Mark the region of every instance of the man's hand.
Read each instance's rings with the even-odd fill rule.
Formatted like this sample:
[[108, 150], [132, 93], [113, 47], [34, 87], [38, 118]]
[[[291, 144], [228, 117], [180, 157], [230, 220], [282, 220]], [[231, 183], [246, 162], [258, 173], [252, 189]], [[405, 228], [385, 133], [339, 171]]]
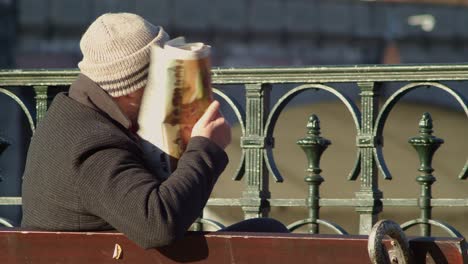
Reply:
[[223, 149], [225, 149], [227, 145], [229, 145], [231, 141], [231, 128], [229, 124], [221, 114], [219, 111], [220, 105], [218, 101], [213, 101], [202, 116], [193, 127], [191, 137], [202, 136], [210, 139]]

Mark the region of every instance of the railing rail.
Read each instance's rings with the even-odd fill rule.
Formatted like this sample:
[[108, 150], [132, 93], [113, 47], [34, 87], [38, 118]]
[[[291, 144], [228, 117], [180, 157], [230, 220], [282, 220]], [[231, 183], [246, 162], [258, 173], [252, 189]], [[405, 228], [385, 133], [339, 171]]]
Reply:
[[[384, 82], [407, 81], [445, 81], [468, 80], [468, 64], [439, 64], [437, 65], [399, 65], [339, 66], [303, 67], [277, 68], [212, 68], [212, 80], [213, 84], [225, 84], [286, 83], [300, 83], [353, 82]], [[63, 86], [70, 85], [76, 78], [79, 72], [77, 69], [48, 69], [26, 70], [17, 69], [15, 70], [0, 70], [0, 86]]]
[[[417, 224], [423, 226], [421, 235], [430, 235], [431, 231], [427, 226], [432, 224], [441, 225], [450, 231], [454, 228], [431, 219], [431, 207], [468, 207], [468, 198], [440, 199], [432, 198], [430, 190], [413, 199], [391, 198], [384, 198], [379, 188], [378, 171], [387, 179], [391, 179], [392, 175], [386, 165], [382, 153], [384, 128], [388, 115], [399, 100], [412, 90], [422, 87], [433, 87], [441, 90], [453, 97], [468, 117], [468, 109], [465, 89], [462, 93], [444, 83], [454, 81], [468, 81], [468, 64], [449, 65], [343, 66], [291, 68], [213, 68], [212, 73], [213, 86], [237, 85], [214, 90], [233, 110], [241, 129], [242, 134], [240, 142], [242, 153], [238, 168], [233, 177], [234, 181], [244, 179], [245, 187], [242, 197], [234, 199], [220, 198], [209, 199], [208, 206], [241, 206], [246, 218], [268, 216], [271, 206], [300, 207], [309, 207], [309, 218], [302, 220], [301, 224], [310, 224], [317, 226], [328, 222], [319, 218], [319, 208], [326, 206], [353, 207], [360, 216], [359, 234], [369, 234], [371, 228], [376, 222], [383, 207], [389, 206], [410, 207], [419, 207], [422, 215], [404, 228]], [[318, 194], [320, 183], [320, 157], [310, 158], [306, 179], [310, 187], [309, 196], [303, 199], [280, 199], [272, 198], [269, 187], [270, 175], [276, 183], [288, 179], [277, 170], [273, 153], [274, 143], [273, 131], [279, 116], [284, 108], [294, 97], [309, 89], [318, 89], [336, 96], [349, 110], [356, 129], [356, 160], [348, 179], [352, 181], [360, 179], [360, 189], [353, 198], [333, 199], [320, 198]], [[67, 87], [73, 82], [79, 72], [75, 69], [62, 69], [58, 70], [0, 70], [0, 92], [9, 96], [19, 104], [30, 121], [31, 130], [34, 131], [35, 125], [44, 117], [48, 105], [49, 87]], [[36, 114], [34, 118], [19, 97], [8, 90], [9, 86], [34, 90]], [[335, 87], [335, 83], [351, 83], [358, 87], [360, 93], [355, 95], [360, 99], [360, 105]], [[418, 178], [423, 189], [430, 187], [432, 168], [421, 165], [421, 174]], [[384, 88], [383, 83], [404, 82], [403, 86], [392, 92], [388, 98], [383, 98], [381, 94]], [[271, 89], [283, 89], [280, 84], [286, 84], [290, 87], [278, 101], [271, 102]], [[0, 197], [0, 205], [21, 205], [21, 197]], [[225, 92], [229, 89], [240, 89], [239, 86], [244, 86], [245, 98], [233, 98]], [[458, 176], [461, 184], [465, 184], [468, 177], [468, 159]], [[428, 159], [432, 160], [432, 154], [428, 154], [423, 151], [422, 155], [429, 155]], [[313, 233], [319, 232], [318, 227], [309, 231]], [[382, 98], [385, 102], [380, 105]]]

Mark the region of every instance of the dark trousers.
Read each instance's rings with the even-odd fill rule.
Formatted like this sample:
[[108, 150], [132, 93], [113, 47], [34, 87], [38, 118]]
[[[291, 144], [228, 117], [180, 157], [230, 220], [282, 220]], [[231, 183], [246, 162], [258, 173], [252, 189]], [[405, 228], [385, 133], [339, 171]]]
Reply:
[[278, 221], [274, 219], [270, 218], [254, 218], [250, 219], [244, 220], [224, 228], [218, 231], [241, 232], [262, 232], [283, 233], [288, 233], [290, 232], [285, 225]]

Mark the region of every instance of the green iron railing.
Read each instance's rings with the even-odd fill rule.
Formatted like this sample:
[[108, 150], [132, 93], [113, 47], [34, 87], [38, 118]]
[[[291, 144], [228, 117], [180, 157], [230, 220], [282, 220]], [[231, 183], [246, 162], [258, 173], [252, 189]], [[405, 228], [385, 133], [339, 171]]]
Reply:
[[[419, 207], [421, 214], [420, 218], [401, 224], [404, 230], [416, 225], [421, 225], [421, 235], [431, 235], [431, 225], [440, 227], [453, 236], [462, 236], [459, 232], [449, 225], [432, 218], [432, 207], [442, 207], [446, 206], [468, 208], [468, 198], [454, 199], [436, 199], [431, 197], [431, 186], [435, 179], [431, 165], [434, 153], [444, 141], [432, 136], [432, 119], [428, 113], [424, 113], [419, 125], [420, 135], [409, 140], [420, 156], [420, 175], [416, 180], [421, 186], [421, 196], [416, 199], [384, 198], [379, 188], [378, 172], [380, 171], [385, 179], [392, 179], [382, 154], [384, 125], [391, 110], [404, 95], [413, 90], [422, 87], [434, 87], [442, 90], [454, 97], [468, 117], [467, 100], [457, 91], [442, 83], [446, 81], [468, 81], [468, 65], [415, 65], [411, 66], [350, 66], [290, 68], [213, 69], [213, 83], [215, 87], [234, 84], [244, 86], [245, 98], [232, 98], [221, 90], [215, 89], [215, 93], [221, 97], [232, 109], [240, 124], [242, 136], [240, 142], [242, 152], [240, 162], [233, 179], [238, 180], [244, 179], [245, 187], [241, 197], [236, 199], [220, 198], [213, 198], [208, 201], [208, 206], [238, 206], [242, 208], [245, 218], [251, 218], [268, 216], [271, 207], [279, 206], [288, 207], [308, 207], [310, 216], [289, 225], [290, 230], [294, 230], [304, 225], [310, 225], [310, 233], [319, 233], [319, 225], [324, 225], [341, 234], [347, 233], [338, 225], [319, 218], [320, 207], [334, 206], [345, 207], [353, 207], [359, 215], [359, 234], [368, 234], [385, 206]], [[305, 180], [309, 187], [309, 195], [304, 199], [276, 199], [271, 196], [269, 186], [270, 174], [276, 182], [282, 182], [283, 178], [276, 166], [272, 151], [274, 147], [273, 132], [280, 113], [294, 97], [310, 89], [323, 90], [335, 96], [344, 104], [351, 114], [357, 132], [356, 141], [357, 152], [355, 164], [348, 177], [351, 182], [360, 179], [360, 188], [352, 199], [324, 199], [319, 196], [320, 185], [323, 181], [319, 164], [321, 155], [331, 142], [320, 136], [320, 122], [317, 116], [312, 115], [307, 125], [308, 131], [306, 137], [298, 141], [298, 145], [305, 151], [308, 160], [307, 173]], [[27, 116], [32, 132], [46, 113], [49, 87], [69, 86], [78, 74], [78, 70], [2, 70], [0, 74], [0, 91], [15, 100]], [[19, 97], [7, 89], [9, 87], [22, 87], [35, 90], [36, 115], [34, 118]], [[332, 85], [338, 83], [356, 83], [360, 91], [361, 107]], [[395, 91], [379, 106], [383, 84], [390, 82], [406, 82], [406, 84]], [[277, 101], [270, 102], [271, 93], [280, 83], [295, 86], [289, 90]], [[21, 197], [0, 197], [0, 205], [21, 205]], [[200, 229], [202, 224], [209, 224], [218, 227], [223, 227], [220, 223], [209, 219], [199, 218], [194, 229]], [[457, 178], [465, 181], [468, 176], [468, 159]], [[0, 154], [8, 146], [7, 142], [0, 138]], [[0, 218], [0, 224], [11, 225], [6, 219]], [[238, 103], [241, 99], [246, 101], [244, 109]]]

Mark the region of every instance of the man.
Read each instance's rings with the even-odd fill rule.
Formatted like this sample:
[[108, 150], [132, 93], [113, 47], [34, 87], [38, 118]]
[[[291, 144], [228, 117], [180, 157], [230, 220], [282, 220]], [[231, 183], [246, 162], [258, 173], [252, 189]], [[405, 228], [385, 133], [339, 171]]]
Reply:
[[191, 141], [175, 172], [165, 181], [147, 170], [136, 134], [138, 127], [137, 120], [140, 101], [147, 80], [150, 46], [153, 42], [161, 46], [168, 38], [163, 29], [152, 25], [138, 16], [131, 14], [107, 14], [100, 17], [91, 25], [83, 36], [80, 45], [84, 58], [78, 65], [82, 73], [71, 86], [68, 96], [64, 94], [57, 95], [44, 120], [40, 123], [31, 143], [24, 175], [23, 190], [23, 227], [53, 230], [73, 230], [77, 231], [118, 229], [144, 248], [165, 245], [180, 237], [200, 214], [218, 177], [229, 161], [223, 149], [230, 143], [230, 128], [218, 111], [219, 103], [214, 102], [193, 129]]
[[148, 248], [166, 245], [181, 237], [201, 213], [217, 179], [229, 162], [224, 149], [231, 141], [230, 127], [219, 112], [219, 103], [214, 101], [195, 125], [186, 151], [180, 159], [177, 168], [167, 180], [151, 172], [145, 162], [138, 135], [138, 115], [141, 98], [147, 82], [150, 46], [155, 43], [162, 46], [169, 38], [161, 27], [156, 27], [137, 15], [125, 13], [101, 15], [85, 32], [79, 44], [84, 58], [78, 65], [82, 72], [71, 86], [68, 95], [63, 93], [56, 96], [43, 121], [39, 124], [30, 144], [23, 181], [23, 227], [46, 230], [75, 231], [118, 230], [142, 247]]

